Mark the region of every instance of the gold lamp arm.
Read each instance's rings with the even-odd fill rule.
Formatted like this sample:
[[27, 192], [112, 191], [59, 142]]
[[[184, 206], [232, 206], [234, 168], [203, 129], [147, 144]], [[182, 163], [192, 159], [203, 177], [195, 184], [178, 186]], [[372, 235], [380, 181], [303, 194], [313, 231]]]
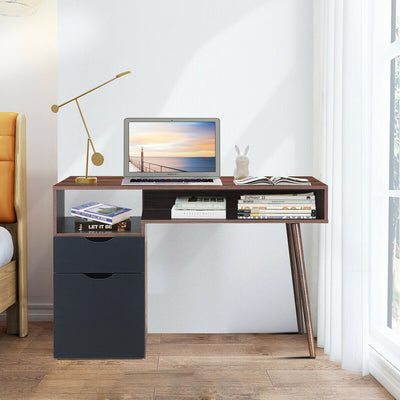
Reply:
[[102, 165], [104, 161], [104, 156], [100, 153], [95, 151], [94, 145], [87, 127], [82, 111], [78, 102], [78, 98], [82, 97], [89, 93], [94, 91], [103, 86], [119, 78], [127, 75], [131, 73], [131, 71], [126, 71], [117, 75], [113, 78], [99, 85], [94, 88], [79, 95], [59, 105], [52, 105], [51, 110], [56, 114], [60, 108], [69, 103], [75, 101], [85, 128], [88, 137], [87, 142], [86, 168], [86, 173], [85, 177], [77, 177], [75, 181], [77, 183], [97, 183], [97, 177], [88, 177], [89, 150], [91, 145], [93, 152], [91, 159], [93, 164], [97, 166]]
[[131, 71], [126, 71], [119, 74], [118, 74], [113, 78], [99, 85], [94, 88], [87, 91], [59, 105], [52, 105], [51, 110], [55, 113], [57, 113], [59, 109], [60, 108], [65, 105], [79, 98], [84, 96], [89, 93], [94, 91], [103, 86], [119, 78], [127, 75], [131, 73]]
[[80, 115], [84, 125], [86, 131], [88, 136], [88, 140], [90, 143], [92, 147], [94, 153], [95, 153], [95, 149], [90, 135], [85, 121], [79, 104], [76, 97], [75, 101], [77, 105]]

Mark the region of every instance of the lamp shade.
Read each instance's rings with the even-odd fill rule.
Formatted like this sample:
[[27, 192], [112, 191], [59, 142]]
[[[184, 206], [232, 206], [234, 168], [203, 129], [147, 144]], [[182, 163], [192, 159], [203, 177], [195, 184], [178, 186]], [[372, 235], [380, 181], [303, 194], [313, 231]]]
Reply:
[[44, 0], [0, 0], [0, 15], [7, 16], [28, 16], [34, 14], [38, 9], [43, 1]]

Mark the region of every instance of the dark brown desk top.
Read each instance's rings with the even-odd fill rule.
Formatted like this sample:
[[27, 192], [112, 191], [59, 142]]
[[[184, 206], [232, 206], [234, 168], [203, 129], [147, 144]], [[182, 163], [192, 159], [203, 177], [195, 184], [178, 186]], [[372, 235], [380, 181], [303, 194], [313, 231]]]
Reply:
[[232, 191], [244, 191], [248, 192], [264, 190], [273, 191], [303, 191], [319, 189], [327, 189], [327, 185], [313, 177], [307, 176], [301, 176], [301, 178], [306, 178], [311, 182], [311, 186], [307, 185], [278, 185], [274, 186], [268, 185], [234, 185], [232, 176], [221, 177], [222, 186], [212, 185], [121, 185], [123, 176], [99, 176], [97, 184], [75, 184], [75, 176], [71, 176], [53, 186], [53, 190], [143, 190], [150, 191], [154, 190], [161, 191], [165, 190], [168, 191], [182, 190], [189, 191], [199, 190], [204, 191], [206, 190], [223, 191], [227, 190]]

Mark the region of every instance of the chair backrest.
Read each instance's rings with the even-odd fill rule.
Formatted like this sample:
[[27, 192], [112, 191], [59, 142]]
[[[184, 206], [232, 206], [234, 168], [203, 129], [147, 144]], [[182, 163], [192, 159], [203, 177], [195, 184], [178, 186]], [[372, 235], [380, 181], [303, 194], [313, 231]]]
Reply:
[[0, 112], [0, 223], [12, 223], [16, 222], [16, 216], [14, 204], [15, 186], [15, 146], [16, 124], [18, 114], [9, 112]]

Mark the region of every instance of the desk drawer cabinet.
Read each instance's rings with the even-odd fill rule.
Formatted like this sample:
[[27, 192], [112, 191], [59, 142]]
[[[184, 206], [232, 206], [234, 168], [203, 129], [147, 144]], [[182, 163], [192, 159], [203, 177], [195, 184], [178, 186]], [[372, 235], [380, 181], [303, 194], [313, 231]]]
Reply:
[[54, 258], [55, 256], [54, 269], [54, 273], [102, 273], [100, 272], [108, 273], [117, 272], [121, 273], [144, 272], [144, 237], [80, 237], [54, 237]]
[[144, 237], [118, 237], [89, 239], [84, 237], [54, 237], [54, 357], [59, 358], [145, 358], [145, 305], [144, 266]]

